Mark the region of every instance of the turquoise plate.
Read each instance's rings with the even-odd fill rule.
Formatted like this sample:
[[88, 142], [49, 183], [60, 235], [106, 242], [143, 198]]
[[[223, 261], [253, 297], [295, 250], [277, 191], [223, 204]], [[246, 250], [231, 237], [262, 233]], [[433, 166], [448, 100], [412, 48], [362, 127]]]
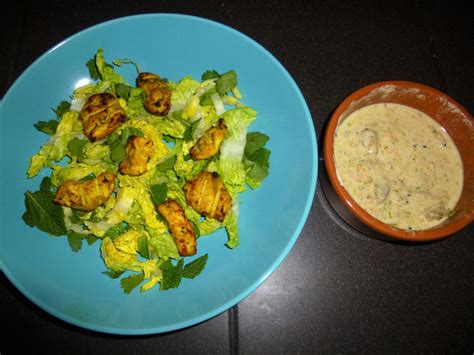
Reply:
[[[60, 43], [37, 59], [13, 84], [2, 100], [0, 111], [1, 137], [0, 156], [2, 161], [0, 223], [0, 267], [11, 282], [29, 299], [44, 310], [65, 321], [87, 329], [116, 334], [153, 334], [184, 328], [204, 321], [225, 311], [250, 294], [276, 269], [295, 243], [309, 213], [315, 190], [317, 175], [317, 148], [314, 128], [308, 107], [299, 89], [287, 71], [269, 52], [250, 38], [224, 25], [204, 19], [176, 14], [149, 14], [116, 19], [85, 30]], [[51, 118], [51, 107], [68, 98], [77, 84], [89, 75], [84, 63], [103, 47], [106, 59], [131, 58], [145, 70], [157, 73], [174, 81], [188, 74], [198, 79], [207, 68], [223, 72], [233, 68], [237, 71], [244, 102], [258, 111], [257, 119], [250, 129], [266, 132], [271, 138], [268, 145], [272, 152], [270, 175], [259, 189], [242, 193], [239, 224], [240, 232], [240, 245], [232, 251], [225, 246], [226, 236], [224, 230], [199, 239], [197, 255], [209, 254], [208, 264], [202, 274], [194, 280], [184, 279], [179, 288], [161, 292], [156, 288], [144, 293], [135, 290], [129, 295], [123, 293], [118, 281], [101, 274], [105, 267], [99, 253], [99, 243], [84, 246], [78, 253], [71, 252], [66, 238], [55, 238], [25, 225], [21, 218], [24, 211], [24, 194], [26, 190], [37, 191], [42, 175], [29, 181], [25, 174], [31, 157], [48, 138], [32, 126], [37, 121]], [[123, 68], [127, 81], [134, 83], [133, 68]]]

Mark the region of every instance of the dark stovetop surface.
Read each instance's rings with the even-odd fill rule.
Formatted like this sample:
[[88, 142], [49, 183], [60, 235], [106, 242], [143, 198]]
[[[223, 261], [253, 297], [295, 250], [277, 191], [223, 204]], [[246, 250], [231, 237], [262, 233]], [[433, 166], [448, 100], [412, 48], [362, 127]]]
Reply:
[[[413, 246], [389, 243], [365, 236], [342, 221], [328, 202], [319, 182], [313, 205], [305, 226], [293, 249], [277, 270], [250, 296], [228, 311], [202, 324], [167, 334], [135, 337], [115, 336], [87, 331], [67, 324], [45, 313], [16, 290], [4, 275], [0, 273], [0, 313], [5, 326], [0, 342], [0, 354], [22, 353], [32, 345], [37, 352], [52, 353], [239, 353], [390, 352], [440, 352], [473, 353], [474, 346], [474, 225], [453, 236], [435, 243]], [[77, 31], [106, 20], [127, 15], [151, 12], [181, 13], [204, 17], [226, 24], [255, 39], [278, 58], [297, 82], [310, 108], [320, 146], [326, 121], [337, 105], [354, 90], [376, 81], [405, 80], [420, 82], [439, 89], [454, 98], [470, 112], [474, 112], [474, 34], [471, 11], [452, 2], [411, 2], [349, 1], [283, 2], [171, 1], [123, 2], [103, 0], [74, 2], [51, 1], [49, 7], [39, 1], [28, 5], [14, 3], [3, 11], [2, 52], [1, 61], [3, 72], [0, 83], [2, 96], [19, 75], [43, 52]]]

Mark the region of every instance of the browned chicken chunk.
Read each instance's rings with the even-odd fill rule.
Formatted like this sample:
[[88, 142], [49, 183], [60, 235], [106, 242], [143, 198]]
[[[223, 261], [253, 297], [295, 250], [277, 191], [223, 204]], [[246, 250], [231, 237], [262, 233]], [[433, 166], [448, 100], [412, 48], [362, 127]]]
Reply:
[[221, 144], [225, 137], [227, 132], [227, 128], [224, 123], [223, 119], [220, 119], [217, 127], [213, 127], [207, 130], [197, 141], [190, 151], [190, 154], [193, 160], [200, 160], [207, 159], [215, 155], [219, 150]]
[[144, 89], [145, 93], [144, 104], [145, 109], [150, 113], [161, 116], [165, 116], [169, 111], [171, 107], [171, 90], [165, 81], [159, 76], [155, 74], [144, 72], [139, 74], [137, 81], [137, 86]]
[[113, 192], [115, 179], [116, 177], [113, 173], [105, 172], [93, 179], [82, 181], [67, 180], [59, 186], [54, 199], [54, 202], [64, 206], [83, 211], [92, 211], [106, 202]]
[[82, 123], [84, 134], [93, 142], [106, 137], [115, 131], [126, 119], [125, 112], [118, 100], [112, 93], [101, 93], [99, 94], [95, 94], [89, 97], [80, 113], [80, 119]]
[[221, 221], [223, 221], [231, 209], [231, 197], [222, 180], [217, 173], [202, 172], [194, 178], [186, 183], [184, 187], [187, 203], [202, 215]]
[[147, 170], [147, 166], [148, 162], [153, 154], [154, 145], [152, 141], [146, 138], [137, 136], [129, 136], [126, 147], [126, 158], [120, 163], [119, 168], [120, 173], [133, 176], [143, 175]]
[[158, 212], [165, 218], [178, 249], [180, 256], [190, 256], [196, 254], [196, 237], [190, 221], [188, 220], [182, 207], [174, 200], [169, 199], [157, 206]]

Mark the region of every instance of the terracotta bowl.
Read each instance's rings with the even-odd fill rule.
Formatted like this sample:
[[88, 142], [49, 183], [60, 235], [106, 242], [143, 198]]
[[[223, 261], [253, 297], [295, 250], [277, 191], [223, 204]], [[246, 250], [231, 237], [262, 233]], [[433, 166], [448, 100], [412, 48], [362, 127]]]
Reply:
[[[474, 220], [474, 122], [472, 117], [460, 104], [440, 91], [422, 84], [404, 81], [388, 81], [373, 84], [358, 90], [345, 99], [332, 114], [325, 133], [324, 150], [324, 159], [330, 182], [338, 195], [349, 211], [365, 224], [378, 232], [395, 239], [407, 241], [423, 242], [437, 240], [451, 235], [465, 227]], [[418, 109], [437, 121], [440, 125], [444, 127], [455, 143], [460, 153], [464, 169], [464, 184], [462, 194], [455, 208], [456, 213], [441, 224], [431, 229], [420, 231], [410, 231], [394, 228], [376, 219], [359, 206], [342, 185], [337, 177], [334, 159], [334, 134], [339, 122], [357, 109], [376, 103], [394, 103], [403, 104]]]

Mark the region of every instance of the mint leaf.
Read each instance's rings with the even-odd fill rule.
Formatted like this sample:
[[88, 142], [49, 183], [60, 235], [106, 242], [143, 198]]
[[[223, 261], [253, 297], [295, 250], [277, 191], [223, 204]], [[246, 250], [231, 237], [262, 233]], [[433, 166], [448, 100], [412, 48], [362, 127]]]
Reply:
[[138, 64], [130, 59], [125, 58], [123, 59], [117, 59], [112, 61], [113, 64], [120, 67], [127, 64], [130, 64], [134, 66], [138, 74], [139, 72], [140, 74], [141, 70]]
[[34, 126], [37, 130], [47, 134], [50, 135], [54, 135], [56, 132], [57, 127], [59, 123], [59, 121], [55, 119], [52, 119], [48, 121], [38, 121], [38, 122], [34, 124]]
[[160, 184], [152, 185], [150, 188], [150, 193], [152, 201], [155, 206], [157, 206], [166, 200], [168, 188], [166, 183], [162, 183]]
[[201, 76], [202, 81], [211, 79], [220, 78], [220, 74], [217, 71], [213, 70], [206, 70]]
[[146, 236], [147, 235], [140, 235], [137, 240], [137, 244], [138, 252], [142, 257], [148, 259], [150, 258], [149, 255], [148, 240]]
[[162, 276], [160, 290], [167, 290], [173, 288], [177, 288], [181, 282], [184, 262], [182, 258], [179, 260], [176, 266], [173, 266], [170, 258], [161, 266]]
[[112, 239], [112, 240], [119, 236], [120, 235], [124, 234], [128, 229], [129, 226], [128, 223], [123, 221], [109, 228], [105, 233], [103, 237], [104, 238], [108, 237]]
[[160, 171], [163, 171], [173, 169], [175, 163], [177, 158], [176, 159], [176, 155], [174, 155], [172, 156], [156, 166], [156, 169]]
[[208, 254], [200, 257], [184, 266], [184, 260], [180, 259], [174, 267], [170, 258], [161, 266], [162, 276], [163, 274], [160, 290], [167, 290], [172, 288], [176, 288], [180, 285], [182, 278], [194, 279], [196, 277], [201, 273], [204, 268], [206, 264], [208, 259]]
[[213, 94], [217, 93], [216, 89], [214, 88], [212, 88], [200, 97], [200, 105], [203, 106], [212, 106], [214, 105], [212, 100], [211, 97]]
[[53, 111], [56, 115], [58, 120], [60, 120], [63, 114], [69, 111], [70, 109], [71, 103], [66, 101], [61, 101], [56, 108], [57, 109], [52, 109]]
[[56, 119], [51, 119], [47, 121], [39, 121], [33, 125], [37, 130], [49, 135], [53, 135], [55, 134], [60, 120], [62, 115], [70, 109], [70, 103], [66, 101], [61, 101], [55, 109], [52, 108], [52, 110], [56, 115]]
[[40, 184], [40, 191], [45, 192], [51, 192], [52, 183], [51, 182], [51, 178], [48, 176], [43, 178]]
[[89, 59], [86, 63], [86, 67], [88, 68], [89, 74], [92, 80], [99, 80], [100, 78], [100, 74], [96, 64], [95, 55], [93, 58]]
[[88, 139], [80, 139], [76, 137], [75, 136], [68, 144], [68, 149], [71, 157], [76, 157], [78, 162], [82, 162], [83, 161], [85, 157], [84, 148], [87, 143], [88, 143]]
[[111, 152], [110, 156], [112, 161], [118, 163], [125, 159], [126, 155], [126, 147], [128, 140], [130, 136], [139, 136], [143, 137], [144, 133], [140, 130], [136, 128], [130, 127], [126, 127], [119, 136], [119, 134], [110, 136], [106, 143], [109, 143]]
[[73, 252], [78, 252], [82, 247], [82, 241], [85, 237], [85, 235], [73, 231], [69, 231], [68, 230], [67, 235], [68, 242]]
[[115, 132], [108, 136], [106, 140], [106, 143], [110, 145], [114, 144], [114, 142], [116, 142], [120, 137], [121, 135], [122, 134], [116, 131]]
[[121, 276], [124, 272], [124, 270], [109, 270], [102, 272], [102, 273], [110, 277], [111, 278], [115, 279]]
[[[244, 159], [244, 164], [246, 171], [247, 182], [251, 188], [255, 188], [259, 186], [262, 181], [268, 176], [269, 172], [269, 159], [271, 152], [265, 148], [261, 148], [255, 152], [248, 158]], [[253, 181], [253, 183], [249, 183], [249, 181]]]
[[113, 149], [111, 149], [111, 153], [110, 156], [112, 161], [116, 163], [119, 163], [126, 158], [126, 151], [125, 146], [118, 146]]
[[122, 288], [124, 292], [128, 294], [143, 281], [143, 273], [139, 273], [137, 274], [132, 274], [129, 276], [125, 278], [121, 279], [120, 283]]
[[217, 81], [215, 87], [218, 93], [222, 96], [226, 94], [230, 91], [237, 86], [237, 74], [234, 70], [230, 70], [222, 75]]
[[208, 254], [206, 254], [202, 256], [187, 264], [184, 268], [182, 273], [182, 277], [184, 278], [193, 279], [199, 275], [201, 273], [205, 266], [207, 262], [208, 258]]
[[92, 245], [93, 244], [98, 240], [100, 239], [92, 234], [88, 234], [85, 238], [88, 244], [88, 245]]
[[121, 83], [116, 83], [114, 86], [115, 92], [117, 96], [126, 100], [127, 102], [130, 97], [130, 95], [132, 88], [131, 86]]
[[42, 185], [42, 190], [34, 192], [28, 191], [25, 194], [25, 204], [26, 210], [22, 216], [22, 218], [26, 224], [32, 227], [36, 227], [41, 230], [51, 235], [56, 236], [66, 235], [67, 231], [64, 220], [64, 213], [62, 207], [54, 203], [53, 201], [55, 194], [46, 188], [50, 188], [50, 181], [45, 180], [43, 179]]
[[263, 133], [259, 132], [249, 132], [246, 136], [246, 143], [244, 153], [246, 157], [250, 157], [254, 152], [261, 148], [266, 144], [270, 137]]
[[199, 124], [200, 120], [197, 120], [193, 122], [188, 126], [183, 134], [183, 139], [188, 142], [193, 139], [194, 133], [196, 129]]
[[269, 174], [269, 160], [271, 153], [264, 145], [268, 142], [269, 138], [267, 135], [259, 132], [252, 132], [247, 134], [246, 140], [247, 139], [244, 151], [244, 158], [243, 160], [246, 173], [246, 183], [253, 189], [257, 188], [261, 183]]

